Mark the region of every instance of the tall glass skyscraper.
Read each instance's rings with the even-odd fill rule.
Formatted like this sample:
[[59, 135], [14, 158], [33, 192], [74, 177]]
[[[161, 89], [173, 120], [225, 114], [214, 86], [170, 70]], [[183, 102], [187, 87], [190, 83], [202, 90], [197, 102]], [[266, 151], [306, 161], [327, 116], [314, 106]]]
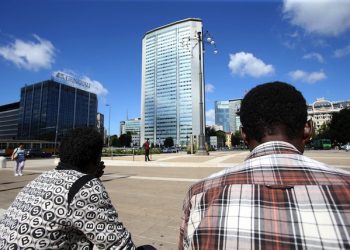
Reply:
[[240, 120], [240, 116], [236, 113], [239, 112], [242, 100], [243, 99], [232, 99], [234, 100], [229, 100], [229, 105], [230, 113], [229, 117], [230, 121], [230, 130], [233, 134], [234, 133], [240, 129], [241, 124]]
[[[202, 19], [191, 18], [179, 21], [157, 28], [146, 33], [142, 42], [142, 83], [141, 106], [141, 142], [147, 138], [154, 143], [161, 143], [168, 137], [172, 137], [176, 145], [177, 144], [185, 145], [188, 138], [191, 134], [198, 135], [200, 130], [200, 86], [199, 67], [203, 68], [203, 62], [199, 66], [198, 41], [194, 39], [197, 37], [197, 32], [202, 32]], [[202, 99], [204, 104], [204, 89], [202, 86]], [[203, 108], [203, 117], [205, 117], [205, 113]]]
[[19, 139], [32, 139], [55, 140], [57, 130], [58, 139], [69, 129], [81, 127], [92, 127], [96, 128], [97, 106], [97, 98], [96, 94], [51, 80], [48, 80], [21, 88], [21, 93], [18, 128], [18, 135]]
[[223, 126], [223, 130], [226, 132], [229, 132], [230, 130], [230, 118], [229, 101], [215, 101], [215, 124]]

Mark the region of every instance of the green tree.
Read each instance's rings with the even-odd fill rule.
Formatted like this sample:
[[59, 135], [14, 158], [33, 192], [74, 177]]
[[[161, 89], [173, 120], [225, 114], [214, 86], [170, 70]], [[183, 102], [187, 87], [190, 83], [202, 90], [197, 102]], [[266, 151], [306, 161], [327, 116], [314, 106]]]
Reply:
[[205, 130], [206, 132], [206, 136], [210, 136], [208, 137], [212, 136], [216, 136], [216, 132], [214, 128], [210, 127], [206, 127]]
[[119, 140], [117, 135], [112, 135], [110, 138], [110, 142], [111, 144], [110, 145], [114, 147], [118, 147], [119, 145]]
[[242, 139], [240, 131], [239, 130], [237, 131], [233, 134], [231, 136], [231, 142], [233, 146], [236, 146], [241, 144], [241, 141]]
[[350, 142], [350, 109], [346, 108], [337, 113], [334, 113], [331, 121], [329, 125], [330, 135], [332, 139], [342, 143], [345, 143]]
[[172, 137], [167, 137], [164, 141], [164, 146], [166, 147], [170, 147], [174, 146], [174, 142]]
[[220, 130], [219, 130], [215, 132], [215, 136], [216, 136], [223, 139], [224, 143], [226, 140], [226, 133], [224, 131]]
[[324, 123], [324, 125], [323, 123], [317, 132], [315, 138], [318, 139], [331, 139], [330, 128], [329, 124], [328, 123]]
[[120, 135], [119, 139], [119, 143], [121, 147], [130, 147], [132, 139], [131, 134], [129, 131], [127, 134], [124, 134]]

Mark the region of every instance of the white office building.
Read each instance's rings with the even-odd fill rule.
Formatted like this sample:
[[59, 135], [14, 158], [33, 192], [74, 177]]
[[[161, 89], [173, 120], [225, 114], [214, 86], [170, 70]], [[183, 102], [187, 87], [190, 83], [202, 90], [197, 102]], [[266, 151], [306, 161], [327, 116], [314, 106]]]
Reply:
[[[192, 18], [179, 21], [154, 29], [146, 33], [142, 42], [142, 77], [141, 112], [141, 142], [147, 138], [152, 142], [156, 144], [164, 142], [165, 138], [172, 137], [175, 144], [186, 145], [187, 136], [200, 134], [200, 96], [202, 96], [202, 101], [204, 104], [204, 88], [200, 86], [199, 67], [203, 70], [203, 59], [200, 66], [198, 46], [203, 46], [196, 40], [198, 32], [202, 32], [202, 23], [201, 19]], [[205, 107], [202, 112], [204, 118], [202, 126], [205, 127]], [[202, 95], [200, 95], [200, 89], [202, 89]]]
[[350, 102], [349, 100], [345, 101], [336, 101], [332, 102], [323, 98], [317, 98], [315, 102], [309, 105], [308, 106], [308, 115], [310, 119], [311, 117], [313, 122], [314, 128], [316, 133], [318, 133], [323, 124], [329, 124], [331, 121], [334, 113], [336, 113], [345, 108], [350, 108]]

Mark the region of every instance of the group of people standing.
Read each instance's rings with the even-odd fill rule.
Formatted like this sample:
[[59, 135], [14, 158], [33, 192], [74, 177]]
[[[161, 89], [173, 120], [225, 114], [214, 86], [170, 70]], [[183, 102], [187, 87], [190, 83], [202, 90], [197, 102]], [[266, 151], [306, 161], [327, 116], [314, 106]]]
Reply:
[[[239, 113], [242, 125], [241, 132], [243, 139], [251, 152], [242, 164], [214, 174], [192, 185], [184, 198], [178, 248], [206, 250], [219, 249], [350, 249], [350, 172], [333, 168], [303, 155], [304, 149], [312, 134], [313, 129], [312, 121], [307, 119], [307, 104], [302, 94], [291, 85], [281, 82], [273, 82], [256, 86], [246, 94], [242, 101]], [[60, 143], [60, 163], [55, 169], [43, 173], [27, 185], [17, 196], [0, 221], [0, 249], [92, 249], [93, 245], [100, 249], [136, 249], [131, 234], [118, 219], [118, 215], [100, 178], [103, 174], [104, 164], [101, 160], [103, 141], [99, 133], [91, 128], [72, 130]], [[145, 160], [149, 160], [149, 141], [144, 144]]]

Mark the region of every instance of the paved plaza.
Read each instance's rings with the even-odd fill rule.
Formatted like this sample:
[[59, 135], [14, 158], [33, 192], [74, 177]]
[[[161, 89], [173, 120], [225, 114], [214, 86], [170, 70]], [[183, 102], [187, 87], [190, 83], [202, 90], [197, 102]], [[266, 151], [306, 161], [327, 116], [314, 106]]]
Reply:
[[[159, 249], [177, 249], [182, 203], [186, 192], [190, 185], [202, 178], [228, 167], [233, 167], [242, 162], [248, 154], [248, 151], [236, 151], [232, 152], [213, 152], [208, 156], [188, 155], [184, 153], [152, 155], [152, 162], [144, 162], [144, 156], [137, 156], [109, 157], [104, 159], [106, 166], [105, 174], [102, 179], [119, 214], [120, 219], [132, 234], [133, 240], [137, 245], [150, 244]], [[43, 171], [53, 169], [55, 165], [55, 159], [39, 159], [35, 160], [27, 160], [24, 175], [20, 177], [13, 177], [13, 161], [7, 161], [7, 168], [0, 170], [0, 214], [9, 206], [17, 194], [26, 184], [37, 176]], [[306, 151], [305, 155], [322, 162], [350, 171], [350, 152], [338, 151]]]

